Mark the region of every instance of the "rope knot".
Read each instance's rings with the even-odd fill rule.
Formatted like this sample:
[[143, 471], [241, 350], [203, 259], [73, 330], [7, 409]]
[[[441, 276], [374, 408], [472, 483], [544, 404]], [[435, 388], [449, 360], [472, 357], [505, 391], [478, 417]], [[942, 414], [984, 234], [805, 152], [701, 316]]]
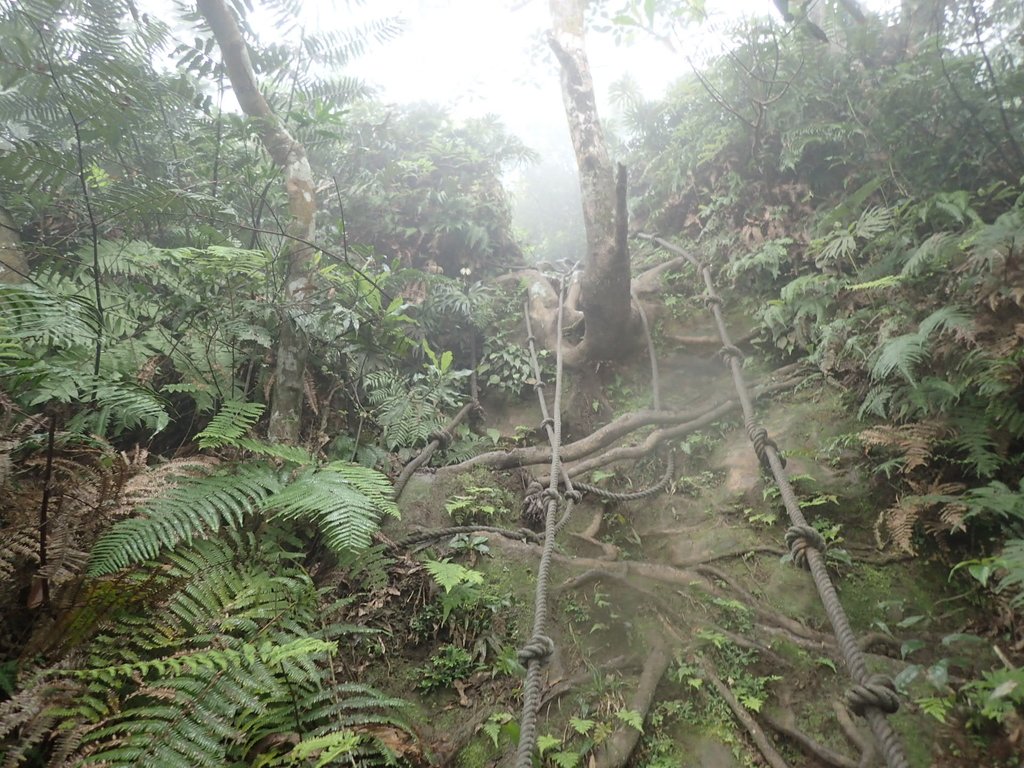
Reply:
[[703, 296], [703, 300], [706, 306], [709, 307], [715, 306], [722, 307], [724, 303], [721, 297], [716, 294], [706, 294]]
[[751, 422], [747, 422], [746, 426], [748, 438], [753, 445], [755, 452], [762, 467], [765, 471], [770, 471], [771, 469], [766, 450], [769, 446], [773, 449], [779, 457], [783, 467], [786, 467], [786, 462], [779, 452], [778, 446], [769, 436], [767, 431], [763, 426], [757, 425]]
[[800, 568], [808, 568], [807, 549], [812, 548], [824, 554], [826, 547], [826, 543], [822, 535], [814, 527], [807, 525], [790, 527], [785, 534], [785, 540], [791, 554], [794, 563]]
[[553, 428], [555, 424], [553, 417], [548, 417], [543, 419], [540, 424], [540, 428], [543, 429], [549, 427]]
[[518, 540], [531, 543], [538, 544], [542, 541], [542, 537], [538, 536], [536, 532], [528, 528], [521, 528], [516, 531]]
[[540, 496], [544, 501], [548, 502], [553, 501], [557, 503], [561, 500], [561, 496], [557, 489], [553, 489], [549, 487], [543, 490]]
[[518, 650], [517, 655], [518, 661], [525, 666], [532, 661], [536, 661], [542, 665], [546, 664], [554, 653], [555, 647], [553, 640], [548, 636], [541, 634], [535, 634], [525, 646]]
[[453, 439], [451, 432], [446, 429], [441, 429], [433, 432], [428, 435], [428, 442], [438, 442], [438, 449], [443, 452], [447, 450]]
[[846, 691], [845, 698], [846, 703], [852, 712], [861, 717], [868, 708], [876, 708], [887, 714], [892, 714], [898, 710], [900, 704], [894, 683], [888, 676], [875, 674], [868, 678], [867, 683], [854, 685]]
[[734, 358], [741, 362], [743, 361], [744, 355], [740, 349], [734, 345], [730, 344], [723, 346], [718, 353], [725, 363], [729, 363]]
[[574, 488], [574, 489], [566, 491], [564, 495], [566, 498], [574, 504], [578, 504], [582, 501], [583, 495], [581, 491]]

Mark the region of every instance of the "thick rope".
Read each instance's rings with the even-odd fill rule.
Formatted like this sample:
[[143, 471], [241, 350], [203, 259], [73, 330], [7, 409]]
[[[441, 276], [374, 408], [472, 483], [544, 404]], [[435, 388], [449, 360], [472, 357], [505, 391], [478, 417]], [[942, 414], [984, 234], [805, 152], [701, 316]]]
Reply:
[[[563, 470], [560, 459], [561, 437], [562, 343], [564, 276], [559, 288], [556, 353], [555, 390], [550, 425], [542, 390], [538, 388], [542, 405], [542, 410], [552, 450], [549, 487], [544, 491], [545, 503], [545, 538], [537, 575], [533, 631], [530, 640], [518, 653], [519, 661], [526, 666], [527, 673], [523, 697], [523, 709], [520, 724], [520, 735], [515, 768], [531, 768], [537, 741], [537, 718], [542, 696], [542, 669], [554, 652], [554, 642], [546, 635], [548, 611], [549, 576], [556, 535], [561, 526], [567, 521], [575, 504], [575, 494], [569, 497], [562, 520], [556, 523], [556, 516], [559, 505], [558, 479]], [[567, 487], [571, 493], [571, 484], [566, 476]]]
[[406, 549], [425, 543], [456, 535], [480, 532], [496, 534], [508, 539], [524, 541], [535, 544], [539, 544], [543, 541], [538, 534], [528, 528], [508, 529], [495, 526], [481, 525], [465, 525], [425, 530], [409, 535], [394, 543], [393, 547], [397, 549]]
[[[622, 502], [632, 502], [651, 497], [661, 492], [669, 483], [675, 473], [674, 454], [669, 450], [663, 475], [655, 484], [647, 488], [631, 492], [614, 492], [592, 484], [579, 482], [575, 483], [575, 489], [609, 501]], [[652, 409], [656, 411], [661, 411], [660, 377], [654, 344], [647, 315], [635, 291], [631, 291], [631, 296], [637, 307], [645, 337], [651, 371]]]
[[479, 407], [475, 398], [466, 403], [447, 425], [443, 429], [435, 431], [429, 436], [427, 444], [414, 459], [405, 465], [394, 485], [394, 499], [399, 499], [411, 477], [417, 469], [428, 461], [437, 449], [446, 450], [451, 443], [453, 430], [463, 421], [473, 409]]
[[716, 293], [710, 269], [680, 248], [656, 236], [640, 235], [644, 239], [649, 240], [687, 259], [697, 270], [705, 285], [707, 302], [713, 314], [723, 346], [722, 353], [730, 369], [745, 420], [746, 429], [760, 461], [773, 475], [792, 524], [786, 536], [795, 563], [809, 569], [831, 624], [854, 685], [846, 694], [847, 703], [855, 713], [866, 718], [889, 768], [910, 768], [902, 744], [885, 715], [895, 711], [900, 704], [892, 680], [885, 676], [868, 674], [865, 657], [859, 646], [827, 570], [824, 553], [824, 540], [804, 517], [785, 470], [785, 465], [777, 447], [768, 437], [766, 430], [756, 424], [751, 398], [744, 379], [741, 366], [742, 354], [731, 342], [722, 312], [722, 298]]
[[576, 482], [574, 486], [575, 490], [607, 500], [617, 502], [629, 502], [636, 501], [651, 497], [661, 492], [668, 484], [675, 474], [674, 454], [669, 452], [664, 473], [656, 483], [646, 488], [631, 492], [614, 492], [592, 484]]

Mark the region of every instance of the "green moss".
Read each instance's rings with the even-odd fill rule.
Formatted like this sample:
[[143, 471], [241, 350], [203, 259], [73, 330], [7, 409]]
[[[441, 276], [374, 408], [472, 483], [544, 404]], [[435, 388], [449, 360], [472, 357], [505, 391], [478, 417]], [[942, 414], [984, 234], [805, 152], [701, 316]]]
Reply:
[[460, 751], [456, 759], [456, 765], [460, 768], [486, 768], [494, 764], [495, 759], [501, 758], [501, 754], [486, 737], [482, 737], [478, 735]]

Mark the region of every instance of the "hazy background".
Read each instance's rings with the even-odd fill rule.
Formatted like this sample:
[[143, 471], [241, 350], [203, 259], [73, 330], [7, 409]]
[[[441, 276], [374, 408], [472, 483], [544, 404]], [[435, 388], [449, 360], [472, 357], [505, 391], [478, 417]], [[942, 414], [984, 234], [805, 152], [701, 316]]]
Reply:
[[[456, 119], [498, 114], [507, 127], [541, 156], [535, 167], [511, 170], [505, 180], [515, 199], [515, 221], [526, 242], [557, 259], [582, 256], [583, 236], [574, 158], [563, 113], [557, 67], [543, 38], [551, 23], [547, 0], [376, 0], [371, 3], [324, 3], [308, 0], [301, 24], [308, 29], [350, 28], [367, 20], [389, 15], [403, 20], [404, 30], [396, 40], [374, 47], [353, 62], [346, 71], [376, 87], [379, 100], [400, 103], [428, 101], [447, 105]], [[607, 94], [612, 84], [628, 76], [647, 99], [659, 98], [670, 84], [707, 59], [721, 53], [727, 44], [726, 31], [742, 17], [779, 15], [771, 0], [707, 0], [708, 19], [676, 40], [676, 51], [640, 31], [616, 41], [608, 32], [589, 31], [587, 45], [602, 119], [608, 122], [615, 115]], [[899, 0], [861, 0], [863, 8], [878, 11], [895, 6]], [[253, 23], [261, 28], [258, 6]], [[268, 34], [274, 26], [267, 20]]]

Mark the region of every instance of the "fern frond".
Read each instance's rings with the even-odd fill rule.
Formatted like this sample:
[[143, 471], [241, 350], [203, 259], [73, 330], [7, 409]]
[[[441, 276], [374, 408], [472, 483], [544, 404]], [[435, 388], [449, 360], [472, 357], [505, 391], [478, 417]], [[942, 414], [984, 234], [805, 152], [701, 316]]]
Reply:
[[304, 466], [314, 463], [315, 459], [309, 451], [298, 446], [270, 443], [264, 441], [247, 438], [239, 438], [233, 441], [236, 446], [255, 455], [278, 460], [300, 466]]
[[101, 329], [100, 319], [94, 304], [83, 296], [73, 295], [65, 296], [56, 294], [43, 287], [28, 284], [16, 285], [0, 283], [0, 333], [11, 338], [31, 340], [46, 346], [60, 347], [94, 342]]
[[938, 232], [931, 235], [914, 250], [903, 266], [901, 272], [901, 277], [917, 277], [927, 270], [940, 269], [946, 267], [959, 248], [959, 241], [954, 234], [947, 232]]
[[335, 462], [318, 471], [312, 470], [305, 472], [285, 488], [265, 501], [264, 507], [276, 517], [282, 519], [301, 519], [315, 523], [324, 537], [325, 543], [332, 549], [339, 552], [368, 547], [382, 515], [398, 515], [397, 507], [391, 497], [392, 486], [385, 476], [372, 469], [344, 462]]
[[101, 576], [156, 557], [162, 550], [171, 549], [181, 543], [208, 536], [225, 525], [237, 528], [247, 516], [259, 508], [263, 501], [281, 487], [280, 480], [271, 468], [256, 464], [241, 465], [233, 472], [182, 480], [165, 496], [155, 499], [140, 510], [140, 516], [121, 521], [110, 528], [94, 547], [90, 555], [87, 573], [92, 576]]
[[972, 316], [955, 305], [948, 305], [940, 308], [929, 315], [919, 323], [918, 333], [927, 338], [937, 331], [944, 330], [955, 330], [968, 328], [972, 326], [973, 322]]
[[60, 670], [60, 674], [88, 681], [98, 681], [114, 686], [127, 680], [145, 678], [154, 674], [163, 679], [196, 674], [224, 671], [250, 663], [260, 663], [272, 667], [297, 656], [307, 656], [337, 652], [337, 643], [302, 636], [282, 645], [265, 642], [259, 644], [243, 643], [231, 648], [207, 648], [161, 657], [92, 668]]
[[900, 453], [903, 473], [909, 473], [919, 467], [928, 465], [929, 460], [941, 439], [949, 430], [947, 426], [933, 422], [894, 425], [879, 425], [862, 431], [859, 436], [864, 445], [895, 449]]
[[894, 337], [886, 341], [880, 346], [877, 357], [871, 371], [871, 378], [877, 381], [885, 379], [896, 370], [911, 384], [916, 384], [914, 369], [928, 357], [927, 337], [919, 333], [912, 333]]
[[894, 219], [893, 211], [889, 207], [875, 206], [865, 210], [853, 226], [852, 231], [855, 236], [861, 239], [868, 240], [872, 239], [882, 232], [892, 227]]
[[204, 449], [220, 447], [226, 445], [237, 445], [237, 440], [242, 437], [258, 420], [265, 409], [265, 405], [258, 403], [235, 401], [226, 401], [205, 429], [200, 432], [196, 437], [199, 447]]

